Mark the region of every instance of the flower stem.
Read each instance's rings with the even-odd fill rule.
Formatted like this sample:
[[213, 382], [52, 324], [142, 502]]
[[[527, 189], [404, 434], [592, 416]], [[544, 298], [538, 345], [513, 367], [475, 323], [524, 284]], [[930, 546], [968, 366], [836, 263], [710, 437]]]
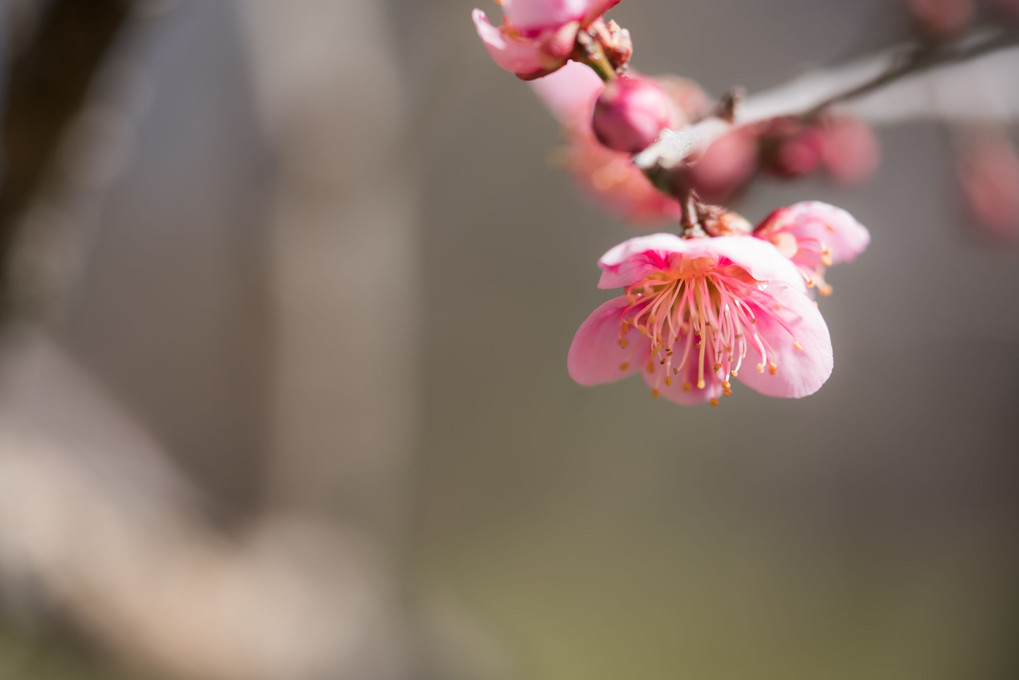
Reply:
[[584, 30], [577, 32], [576, 45], [573, 58], [587, 65], [595, 71], [603, 81], [607, 82], [617, 77], [616, 71], [607, 57], [600, 43]]

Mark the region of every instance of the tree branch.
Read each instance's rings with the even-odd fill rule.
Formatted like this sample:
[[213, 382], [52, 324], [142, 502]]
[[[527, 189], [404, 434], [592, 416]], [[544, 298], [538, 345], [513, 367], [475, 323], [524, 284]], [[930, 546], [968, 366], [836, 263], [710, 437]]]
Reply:
[[679, 130], [665, 130], [656, 143], [636, 156], [633, 162], [657, 184], [693, 153], [703, 149], [732, 129], [778, 117], [793, 116], [807, 119], [815, 117], [830, 107], [871, 93], [896, 82], [934, 68], [962, 62], [1002, 49], [1019, 45], [1019, 29], [992, 29], [978, 32], [957, 42], [943, 45], [910, 45], [893, 48], [843, 65], [809, 73], [788, 83], [750, 97], [729, 117], [712, 116]]

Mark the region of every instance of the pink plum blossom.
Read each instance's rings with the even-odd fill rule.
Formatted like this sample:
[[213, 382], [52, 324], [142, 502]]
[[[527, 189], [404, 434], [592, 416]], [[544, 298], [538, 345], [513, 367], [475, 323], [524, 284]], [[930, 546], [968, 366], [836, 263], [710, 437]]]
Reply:
[[600, 289], [622, 288], [625, 293], [599, 306], [581, 325], [568, 352], [568, 372], [579, 385], [607, 384], [639, 371], [654, 394], [681, 404], [718, 403], [718, 397], [730, 394], [732, 376], [764, 395], [797, 398], [817, 392], [832, 371], [832, 350], [828, 329], [794, 265], [770, 243], [748, 236], [684, 239], [672, 233], [635, 237], [609, 250], [598, 263], [602, 271]]
[[766, 218], [754, 231], [754, 236], [770, 242], [797, 267], [808, 287], [816, 287], [822, 295], [829, 295], [832, 287], [823, 279], [826, 267], [836, 263], [851, 261], [866, 248], [870, 241], [869, 231], [846, 211], [823, 202], [809, 201], [778, 209]]
[[526, 80], [537, 78], [556, 71], [566, 63], [574, 49], [577, 32], [587, 27], [621, 0], [501, 0], [504, 17], [502, 25], [497, 27], [490, 23], [484, 11], [476, 8], [471, 14], [477, 32], [495, 62], [501, 67]]
[[[557, 72], [531, 82], [531, 86], [564, 127], [566, 146], [560, 156], [564, 165], [573, 173], [577, 182], [591, 198], [605, 209], [629, 221], [640, 223], [677, 220], [682, 212], [678, 202], [658, 191], [634, 165], [629, 154], [608, 149], [598, 142], [592, 130], [592, 119], [595, 101], [604, 88], [604, 83], [590, 68], [578, 63], [569, 63]], [[670, 77], [658, 80], [669, 98], [669, 127], [677, 128], [687, 124], [707, 111], [710, 106], [708, 98], [696, 84], [688, 80]]]

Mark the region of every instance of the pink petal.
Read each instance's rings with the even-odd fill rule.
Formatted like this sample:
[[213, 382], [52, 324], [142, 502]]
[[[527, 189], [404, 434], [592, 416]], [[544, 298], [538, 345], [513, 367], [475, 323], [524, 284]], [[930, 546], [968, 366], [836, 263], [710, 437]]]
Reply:
[[540, 32], [546, 30], [555, 30], [564, 24], [583, 19], [587, 13], [590, 0], [502, 0], [502, 11], [512, 25], [519, 30], [526, 33]]
[[625, 287], [637, 282], [656, 272], [667, 271], [673, 268], [680, 258], [676, 255], [685, 252], [687, 248], [683, 239], [674, 234], [659, 233], [629, 239], [607, 251], [600, 259], [598, 265], [603, 271], [598, 284], [598, 288], [607, 289]]
[[[755, 230], [755, 234], [767, 238], [771, 233], [784, 232], [792, 234], [798, 241], [815, 240], [823, 244], [830, 250], [831, 263], [846, 262], [851, 261], [866, 248], [870, 241], [869, 231], [849, 213], [842, 209], [822, 202], [810, 201], [798, 203], [774, 212]], [[810, 263], [816, 266], [822, 264], [819, 257], [815, 257], [817, 263]]]
[[766, 282], [782, 282], [798, 290], [805, 290], [802, 277], [794, 265], [771, 244], [748, 236], [725, 236], [716, 238], [698, 239], [688, 239], [688, 243], [707, 244], [709, 250], [743, 268], [755, 279]]
[[[654, 364], [654, 373], [649, 373], [643, 369], [642, 375], [646, 383], [653, 389], [657, 389], [661, 396], [673, 402], [683, 405], [694, 405], [708, 401], [713, 398], [719, 398], [722, 394], [721, 379], [710, 369], [714, 361], [713, 357], [706, 357], [707, 366], [704, 374], [705, 386], [702, 390], [697, 388], [698, 376], [699, 372], [696, 357], [692, 357], [677, 375], [672, 376], [672, 385], [666, 385], [664, 380], [665, 374], [665, 368], [659, 364]], [[684, 382], [689, 387], [688, 391], [683, 389]]]
[[648, 339], [632, 330], [627, 336], [631, 344], [625, 349], [619, 345], [619, 332], [623, 311], [630, 301], [624, 296], [620, 296], [602, 304], [583, 322], [576, 333], [568, 353], [567, 364], [569, 374], [573, 380], [582, 385], [592, 385], [616, 381], [631, 374], [645, 365], [650, 351], [650, 343]]
[[[782, 284], [771, 284], [760, 296], [748, 301], [754, 309], [757, 321], [754, 327], [774, 352], [773, 359], [778, 368], [773, 376], [766, 367], [762, 374], [754, 367], [759, 358], [749, 353], [738, 376], [740, 381], [759, 392], [769, 396], [795, 398], [807, 396], [817, 391], [830, 376], [833, 364], [831, 341], [827, 326], [813, 301], [805, 294]], [[795, 349], [796, 340], [803, 349]]]
[[538, 77], [552, 71], [558, 64], [549, 61], [549, 56], [544, 52], [540, 41], [523, 38], [513, 35], [503, 29], [492, 26], [482, 10], [476, 9], [471, 13], [478, 34], [484, 43], [491, 57], [500, 67], [526, 79]]
[[582, 24], [585, 26], [602, 16], [603, 14], [616, 5], [619, 4], [620, 0], [587, 0], [588, 8]]
[[597, 204], [631, 222], [647, 223], [667, 221], [675, 222], [681, 217], [681, 211], [678, 203], [656, 189], [637, 167], [633, 165], [631, 155], [610, 150], [600, 144], [591, 132], [588, 119], [586, 132], [573, 130], [567, 135], [568, 145], [564, 151], [564, 161], [580, 186]]
[[779, 281], [801, 290], [805, 288], [802, 277], [793, 264], [768, 242], [747, 236], [684, 239], [674, 234], [655, 234], [630, 239], [609, 250], [598, 262], [603, 271], [598, 287], [608, 289], [629, 286], [657, 271], [670, 271], [684, 259], [707, 257], [715, 259], [721, 267], [732, 263], [743, 268], [754, 278], [760, 281]]
[[577, 62], [570, 62], [556, 72], [532, 81], [530, 85], [563, 126], [573, 129], [589, 130], [595, 100], [604, 87], [603, 81], [590, 67]]

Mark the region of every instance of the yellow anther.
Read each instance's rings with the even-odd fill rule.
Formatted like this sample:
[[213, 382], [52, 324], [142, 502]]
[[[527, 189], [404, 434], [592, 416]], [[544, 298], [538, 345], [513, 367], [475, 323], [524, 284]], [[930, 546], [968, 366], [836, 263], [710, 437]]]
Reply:
[[705, 381], [703, 379], [699, 379], [697, 383], [698, 390], [699, 389], [704, 389], [706, 385]]
[[681, 386], [681, 388], [684, 392], [688, 392], [692, 390], [692, 386], [688, 381], [684, 380]]
[[652, 397], [656, 398], [660, 396], [660, 393], [658, 389], [652, 389], [651, 392]]
[[768, 369], [769, 374], [772, 375], [776, 375], [778, 371], [778, 365], [773, 362], [769, 362]]
[[821, 287], [818, 290], [821, 295], [826, 297], [831, 295], [833, 288], [829, 285], [826, 284]]
[[622, 349], [626, 349], [628, 346], [628, 342], [626, 338], [621, 337], [619, 340], [619, 345]]
[[654, 372], [654, 362], [650, 360], [649, 360], [646, 365], [646, 370], [649, 374], [653, 374]]
[[720, 403], [718, 399], [719, 398], [714, 398], [714, 397], [710, 399], [710, 403], [712, 407], [717, 407]]
[[629, 369], [629, 365], [628, 362], [624, 362], [620, 364], [619, 369], [621, 371], [625, 371]]
[[665, 386], [670, 386], [673, 384], [673, 380], [672, 376], [665, 376], [664, 378], [664, 382]]
[[732, 394], [732, 390], [731, 385], [728, 380], [722, 382], [722, 392], [724, 396], [729, 396]]
[[803, 351], [803, 347], [796, 338], [794, 341], [793, 346], [795, 350]]
[[759, 373], [763, 374], [765, 369], [765, 367], [763, 363], [757, 363], [756, 367]]
[[738, 373], [736, 370], [732, 370], [731, 372], [731, 376], [734, 378], [736, 378], [738, 377]]

